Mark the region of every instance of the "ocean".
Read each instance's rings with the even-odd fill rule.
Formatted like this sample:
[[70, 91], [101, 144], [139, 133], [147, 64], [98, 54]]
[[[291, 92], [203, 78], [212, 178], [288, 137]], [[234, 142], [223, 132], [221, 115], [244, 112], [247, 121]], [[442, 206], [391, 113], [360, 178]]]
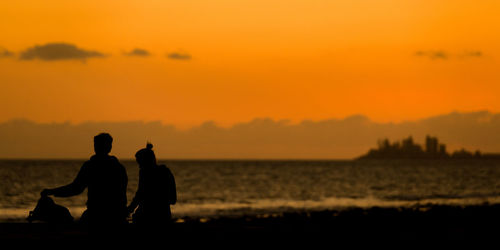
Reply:
[[[433, 204], [460, 205], [493, 204], [500, 203], [500, 160], [436, 161], [400, 161], [396, 160], [348, 161], [215, 160], [163, 160], [158, 163], [167, 165], [175, 176], [178, 198], [177, 204], [172, 206], [173, 219], [200, 217], [198, 218], [235, 217], [260, 214], [276, 214], [288, 212], [318, 211], [328, 209], [339, 209], [381, 207], [400, 207]], [[23, 221], [35, 205], [43, 188], [52, 188], [70, 183], [74, 178], [85, 160], [0, 160], [0, 221]], [[85, 208], [86, 192], [70, 198], [55, 198], [56, 203], [68, 207], [75, 218], [79, 217]], [[138, 167], [134, 160], [122, 160], [122, 164], [126, 167], [129, 179], [127, 195], [130, 202], [137, 188], [138, 178]]]

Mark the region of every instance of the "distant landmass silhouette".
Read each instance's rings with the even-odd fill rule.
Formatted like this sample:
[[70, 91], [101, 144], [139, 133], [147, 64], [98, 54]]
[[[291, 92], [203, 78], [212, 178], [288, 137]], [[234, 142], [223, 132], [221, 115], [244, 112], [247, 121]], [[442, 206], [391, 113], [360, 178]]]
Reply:
[[434, 137], [427, 135], [425, 141], [425, 148], [414, 142], [412, 135], [405, 139], [391, 143], [388, 139], [378, 140], [378, 148], [369, 150], [369, 152], [359, 157], [358, 159], [500, 159], [500, 154], [495, 154], [491, 153], [487, 154], [483, 154], [478, 150], [471, 152], [463, 148], [452, 153], [448, 153], [446, 149], [446, 144], [440, 143], [437, 137]]

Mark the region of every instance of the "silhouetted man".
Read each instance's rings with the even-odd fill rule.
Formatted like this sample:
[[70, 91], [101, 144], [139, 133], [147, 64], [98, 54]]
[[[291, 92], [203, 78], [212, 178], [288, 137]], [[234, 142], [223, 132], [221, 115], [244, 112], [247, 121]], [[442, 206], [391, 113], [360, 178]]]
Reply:
[[102, 133], [94, 137], [94, 148], [95, 154], [89, 160], [84, 163], [74, 181], [68, 185], [53, 189], [46, 189], [42, 191], [41, 196], [53, 195], [57, 197], [67, 197], [81, 194], [88, 187], [87, 210], [83, 213], [80, 222], [92, 225], [101, 225], [105, 224], [112, 225], [118, 225], [126, 222], [127, 212], [127, 202], [126, 191], [128, 179], [125, 168], [119, 162], [116, 157], [108, 155], [112, 147], [112, 137], [106, 133]]

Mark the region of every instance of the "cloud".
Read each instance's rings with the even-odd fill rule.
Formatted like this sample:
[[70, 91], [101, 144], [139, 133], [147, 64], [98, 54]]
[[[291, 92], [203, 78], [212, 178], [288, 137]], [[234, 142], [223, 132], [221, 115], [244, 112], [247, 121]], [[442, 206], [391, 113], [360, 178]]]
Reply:
[[437, 50], [435, 51], [432, 50], [428, 51], [418, 51], [414, 54], [417, 56], [422, 57], [427, 57], [434, 60], [435, 59], [441, 59], [445, 60], [449, 58], [449, 54], [446, 52], [442, 50]]
[[190, 60], [192, 58], [190, 54], [182, 52], [174, 52], [172, 53], [167, 54], [167, 55], [168, 58], [174, 60]]
[[9, 51], [6, 49], [0, 47], [0, 58], [5, 57], [10, 57], [14, 55], [14, 53], [10, 51]]
[[105, 57], [101, 52], [95, 51], [86, 50], [79, 48], [72, 44], [64, 43], [49, 43], [44, 45], [37, 45], [22, 52], [20, 56], [20, 60], [30, 60], [39, 59], [44, 61], [67, 60], [84, 60], [88, 58], [95, 57]]
[[150, 52], [144, 49], [137, 48], [133, 49], [133, 50], [129, 52], [127, 52], [123, 53], [128, 56], [133, 56], [146, 57], [152, 55], [149, 53]]
[[483, 57], [484, 55], [482, 51], [476, 50], [469, 50], [471, 51], [466, 51], [461, 54], [460, 57], [463, 58], [476, 58]]
[[415, 53], [416, 56], [429, 58], [433, 60], [444, 60], [458, 58], [462, 59], [473, 58], [479, 58], [484, 56], [483, 52], [479, 50], [466, 50], [465, 52], [453, 54], [443, 50], [420, 50]]

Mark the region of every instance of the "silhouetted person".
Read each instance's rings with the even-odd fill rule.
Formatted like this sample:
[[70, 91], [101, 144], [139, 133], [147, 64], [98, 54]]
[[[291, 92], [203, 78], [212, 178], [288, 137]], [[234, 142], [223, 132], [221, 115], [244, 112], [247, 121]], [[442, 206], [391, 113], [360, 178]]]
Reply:
[[94, 137], [94, 148], [95, 154], [89, 160], [84, 163], [74, 181], [68, 185], [52, 189], [44, 189], [41, 194], [43, 198], [48, 195], [53, 195], [57, 197], [68, 197], [80, 194], [88, 187], [88, 191], [87, 210], [82, 215], [80, 221], [85, 224], [90, 225], [120, 225], [126, 223], [127, 213], [127, 202], [126, 191], [128, 179], [125, 168], [120, 163], [116, 157], [108, 155], [112, 147], [112, 137], [106, 133], [102, 133]]
[[133, 222], [142, 225], [146, 225], [156, 227], [161, 227], [171, 222], [171, 214], [170, 205], [175, 204], [177, 199], [176, 194], [176, 189], [174, 177], [170, 170], [164, 165], [157, 165], [155, 154], [152, 149], [153, 145], [148, 143], [146, 148], [139, 150], [135, 156], [140, 169], [139, 174], [139, 178], [138, 189], [134, 198], [128, 208], [129, 213], [135, 212], [133, 215]]

